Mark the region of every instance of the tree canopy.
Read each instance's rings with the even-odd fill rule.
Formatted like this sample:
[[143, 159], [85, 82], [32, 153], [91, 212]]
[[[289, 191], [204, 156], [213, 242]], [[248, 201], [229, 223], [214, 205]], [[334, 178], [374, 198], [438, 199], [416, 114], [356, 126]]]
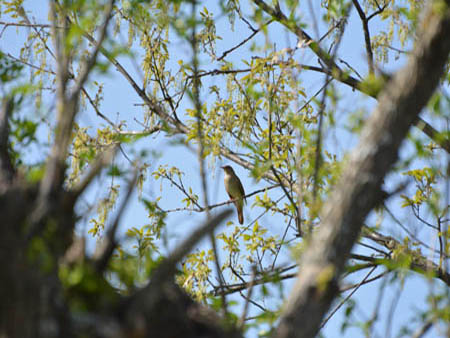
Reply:
[[[0, 280], [0, 337], [313, 337], [319, 335], [401, 336], [450, 335], [450, 139], [449, 92], [450, 0], [419, 1], [409, 0], [238, 1], [50, 0], [47, 4], [21, 0], [0, 1], [0, 215], [0, 261], [3, 271]], [[223, 165], [232, 165], [246, 191], [245, 222], [241, 226], [223, 185]], [[401, 304], [408, 297], [414, 308]]]

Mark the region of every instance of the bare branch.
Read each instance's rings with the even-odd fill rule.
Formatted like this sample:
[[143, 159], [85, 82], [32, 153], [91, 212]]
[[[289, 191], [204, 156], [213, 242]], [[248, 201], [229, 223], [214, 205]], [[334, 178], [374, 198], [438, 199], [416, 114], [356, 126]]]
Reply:
[[[250, 72], [252, 70], [249, 68], [246, 69], [234, 69], [224, 70], [216, 69], [209, 71], [199, 71], [197, 77], [200, 78], [206, 76], [213, 75], [211, 76], [220, 75], [234, 74]], [[194, 76], [192, 75], [187, 76], [188, 79], [192, 79]]]
[[248, 310], [249, 305], [253, 290], [255, 284], [254, 283], [256, 275], [256, 268], [254, 265], [252, 272], [252, 274], [251, 281], [249, 285], [248, 292], [241, 317], [238, 323], [237, 322], [237, 327], [240, 331], [244, 328], [245, 320], [247, 316]]
[[0, 21], [0, 25], [4, 25], [6, 27], [10, 26], [14, 27], [18, 27], [45, 28], [51, 28], [51, 24], [40, 24], [28, 22], [27, 23], [19, 22], [21, 23], [15, 22], [10, 22]]
[[374, 266], [366, 275], [354, 288], [339, 304], [335, 307], [323, 321], [320, 326], [320, 328], [324, 327], [326, 324], [342, 306], [351, 298], [354, 294], [367, 280], [377, 267], [378, 266]]
[[[322, 96], [318, 113], [319, 119], [317, 131], [316, 148], [314, 165], [313, 184], [313, 196], [314, 204], [317, 198], [318, 188], [318, 178], [319, 170], [321, 166], [322, 162], [322, 151], [323, 125], [323, 118], [325, 110], [326, 100], [326, 94], [327, 88], [330, 82], [330, 75], [327, 73], [324, 83]], [[341, 28], [331, 57], [333, 64], [337, 54], [344, 32], [344, 28]], [[350, 8], [349, 6], [346, 12], [344, 23], [345, 22], [350, 12]]]
[[367, 279], [362, 283], [359, 283], [351, 285], [346, 285], [340, 288], [340, 292], [344, 292], [355, 288], [360, 286], [361, 285], [367, 284], [379, 279], [383, 277], [389, 273], [391, 271], [387, 270], [379, 274], [374, 277]]
[[417, 330], [415, 331], [411, 337], [412, 338], [421, 338], [430, 330], [433, 325], [433, 323], [430, 319], [429, 321], [425, 322], [423, 326], [422, 326]]
[[275, 273], [261, 278], [253, 279], [249, 282], [245, 282], [237, 284], [226, 285], [225, 290], [215, 289], [213, 293], [216, 296], [222, 293], [226, 294], [230, 294], [242, 291], [249, 288], [251, 284], [255, 285], [259, 285], [266, 284], [270, 282], [277, 282], [288, 279], [294, 278], [298, 275], [295, 273], [282, 274], [278, 271]]
[[372, 47], [371, 46], [370, 33], [368, 25], [369, 20], [366, 16], [358, 1], [359, 0], [352, 0], [353, 3], [357, 11], [362, 23], [364, 33], [365, 41], [365, 45], [367, 54], [367, 58], [369, 67], [369, 72], [373, 74], [375, 70], [374, 66], [373, 55]]
[[39, 67], [35, 65], [18, 58], [14, 56], [9, 53], [6, 53], [8, 54], [4, 54], [13, 60], [20, 63], [25, 65], [36, 70], [41, 71], [39, 72], [44, 72], [50, 74], [55, 75], [57, 74], [53, 71], [49, 69], [44, 69]]
[[295, 211], [295, 218], [296, 222], [297, 234], [298, 237], [302, 237], [303, 233], [301, 227], [301, 216], [299, 204], [296, 203], [291, 195], [287, 190], [280, 177], [276, 171], [273, 165], [272, 164], [271, 169], [271, 170], [274, 175], [278, 181], [286, 197], [287, 197]]
[[[227, 50], [216, 60], [220, 61], [224, 59], [227, 55], [240, 47], [253, 38], [261, 29], [261, 28], [257, 29], [251, 29], [254, 31], [249, 36], [235, 46], [234, 46], [228, 50]], [[269, 26], [273, 21], [274, 20], [270, 20], [265, 24], [262, 25], [264, 26]], [[248, 25], [250, 24], [248, 23], [247, 23]]]
[[[259, 189], [247, 194], [242, 198], [245, 198], [250, 197], [259, 193], [268, 191], [269, 190], [276, 188], [280, 186], [280, 184], [276, 184], [271, 186]], [[167, 212], [171, 212], [187, 210], [197, 212], [204, 212], [205, 208], [198, 206], [198, 208], [196, 209], [189, 208], [185, 207], [166, 210], [163, 211]], [[216, 204], [209, 205], [208, 207], [210, 210], [221, 206], [226, 205], [232, 204], [236, 201], [228, 199], [227, 201], [218, 203]], [[171, 181], [172, 183], [175, 181]]]
[[378, 10], [374, 12], [367, 17], [368, 22], [369, 21], [373, 18], [381, 13], [386, 9], [390, 2], [388, 1], [386, 1], [382, 7], [378, 6]]

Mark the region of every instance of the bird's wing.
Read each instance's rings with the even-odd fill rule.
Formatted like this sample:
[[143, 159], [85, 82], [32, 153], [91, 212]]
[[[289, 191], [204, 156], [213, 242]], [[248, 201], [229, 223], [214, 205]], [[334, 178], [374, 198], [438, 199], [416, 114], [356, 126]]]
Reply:
[[238, 181], [239, 190], [244, 197], [243, 199], [246, 204], [245, 191], [241, 182], [239, 178]]
[[227, 193], [229, 196], [232, 201], [234, 198], [228, 191], [226, 188]]

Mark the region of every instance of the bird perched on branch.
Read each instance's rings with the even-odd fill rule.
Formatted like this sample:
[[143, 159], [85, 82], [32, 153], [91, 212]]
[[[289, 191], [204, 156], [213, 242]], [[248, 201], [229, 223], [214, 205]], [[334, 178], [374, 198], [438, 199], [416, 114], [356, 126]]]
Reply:
[[225, 170], [224, 182], [225, 188], [230, 198], [234, 203], [236, 207], [238, 215], [239, 224], [243, 224], [244, 220], [243, 215], [243, 209], [244, 201], [246, 204], [245, 193], [242, 183], [236, 174], [231, 166], [227, 165], [220, 167]]

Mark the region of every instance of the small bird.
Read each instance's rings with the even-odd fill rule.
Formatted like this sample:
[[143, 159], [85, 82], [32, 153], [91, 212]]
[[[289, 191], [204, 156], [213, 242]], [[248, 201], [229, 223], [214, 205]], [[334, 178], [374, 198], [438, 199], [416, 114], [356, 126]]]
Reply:
[[220, 167], [225, 170], [224, 182], [225, 188], [231, 200], [233, 200], [237, 210], [239, 223], [243, 224], [244, 220], [243, 215], [243, 209], [244, 201], [246, 204], [245, 192], [242, 184], [240, 180], [236, 174], [231, 166], [227, 165]]

